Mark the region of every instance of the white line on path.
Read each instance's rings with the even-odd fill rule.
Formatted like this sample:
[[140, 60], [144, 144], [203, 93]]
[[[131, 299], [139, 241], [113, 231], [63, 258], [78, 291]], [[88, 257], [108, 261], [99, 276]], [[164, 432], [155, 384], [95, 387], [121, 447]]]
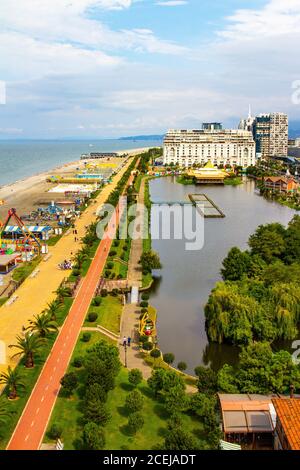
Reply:
[[40, 409], [39, 407], [36, 411], [36, 414], [38, 414], [40, 410]]

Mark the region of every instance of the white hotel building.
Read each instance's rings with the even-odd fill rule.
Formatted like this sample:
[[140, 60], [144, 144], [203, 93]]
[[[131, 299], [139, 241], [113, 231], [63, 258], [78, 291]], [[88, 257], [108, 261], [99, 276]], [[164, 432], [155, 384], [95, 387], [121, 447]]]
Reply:
[[164, 150], [163, 163], [169, 165], [172, 163], [184, 167], [188, 167], [196, 164], [203, 165], [209, 161], [216, 165], [236, 165], [246, 167], [256, 164], [256, 158], [255, 143], [251, 132], [243, 130], [175, 130], [171, 129], [166, 134], [164, 140]]

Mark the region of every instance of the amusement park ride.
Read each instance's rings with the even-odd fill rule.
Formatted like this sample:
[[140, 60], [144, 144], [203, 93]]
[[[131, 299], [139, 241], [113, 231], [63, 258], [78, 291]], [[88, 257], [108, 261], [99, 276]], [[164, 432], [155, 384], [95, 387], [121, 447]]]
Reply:
[[[36, 254], [40, 254], [41, 246], [40, 241], [34, 236], [24, 224], [21, 218], [16, 214], [16, 209], [12, 208], [8, 212], [7, 218], [3, 224], [0, 220], [0, 246], [1, 250], [8, 250], [14, 247], [15, 251], [23, 252], [26, 251], [31, 251]], [[21, 232], [22, 236], [19, 238], [8, 238], [5, 232], [7, 227], [11, 221], [14, 221], [14, 225], [18, 226]]]

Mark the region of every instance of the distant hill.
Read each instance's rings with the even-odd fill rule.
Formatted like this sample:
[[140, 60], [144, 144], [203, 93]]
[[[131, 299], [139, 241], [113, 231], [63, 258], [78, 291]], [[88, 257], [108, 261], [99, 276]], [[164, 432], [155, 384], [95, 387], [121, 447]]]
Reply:
[[140, 136], [135, 136], [121, 137], [117, 140], [134, 141], [162, 141], [164, 137], [164, 135], [138, 135]]

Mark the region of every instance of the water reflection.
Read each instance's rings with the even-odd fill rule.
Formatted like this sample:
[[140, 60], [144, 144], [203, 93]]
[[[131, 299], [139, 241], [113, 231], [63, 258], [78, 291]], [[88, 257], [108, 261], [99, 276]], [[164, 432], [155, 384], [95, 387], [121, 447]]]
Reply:
[[215, 369], [226, 363], [235, 364], [239, 349], [228, 345], [209, 344], [205, 329], [204, 308], [211, 290], [217, 281], [221, 280], [220, 273], [222, 261], [231, 247], [238, 246], [242, 249], [247, 248], [247, 241], [258, 225], [273, 222], [280, 222], [286, 225], [293, 216], [294, 211], [286, 207], [260, 197], [255, 190], [254, 181], [246, 180], [245, 184], [237, 187], [225, 186], [184, 186], [177, 183], [174, 177], [151, 180], [150, 185], [151, 200], [156, 201], [185, 201], [190, 193], [204, 193], [217, 204], [227, 217], [220, 219], [205, 219], [205, 243], [203, 249], [198, 251], [185, 251], [185, 240], [152, 240], [153, 249], [159, 252], [163, 268], [157, 274], [151, 294], [151, 303], [158, 309], [158, 329], [159, 345], [163, 352], [174, 352], [176, 365], [181, 360], [188, 364], [188, 372], [193, 373], [194, 368], [201, 364], [210, 365]]

